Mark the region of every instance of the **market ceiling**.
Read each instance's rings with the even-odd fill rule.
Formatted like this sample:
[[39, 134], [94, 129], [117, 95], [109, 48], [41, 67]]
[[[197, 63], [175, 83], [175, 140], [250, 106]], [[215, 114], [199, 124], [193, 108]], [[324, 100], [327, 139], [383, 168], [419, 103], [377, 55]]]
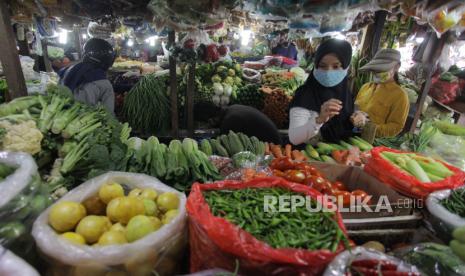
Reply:
[[115, 21], [129, 27], [139, 28], [145, 24], [149, 23], [159, 30], [166, 27], [181, 31], [186, 31], [219, 26], [222, 22], [226, 22], [233, 26], [246, 27], [253, 25], [279, 24], [294, 29], [313, 30], [320, 33], [335, 31], [346, 31], [352, 28], [352, 24], [356, 18], [368, 12], [383, 9], [413, 17], [420, 23], [432, 23], [431, 14], [435, 15], [442, 10], [447, 17], [454, 10], [458, 22], [465, 12], [463, 0], [441, 1], [428, 0], [420, 1], [381, 0], [377, 1], [367, 0], [276, 0], [263, 1], [259, 0], [129, 0], [42, 0], [34, 1], [10, 0], [10, 6], [14, 20], [19, 21], [35, 16], [46, 17], [55, 17], [59, 19], [61, 24], [67, 25], [87, 23], [91, 20], [101, 22], [108, 22]]

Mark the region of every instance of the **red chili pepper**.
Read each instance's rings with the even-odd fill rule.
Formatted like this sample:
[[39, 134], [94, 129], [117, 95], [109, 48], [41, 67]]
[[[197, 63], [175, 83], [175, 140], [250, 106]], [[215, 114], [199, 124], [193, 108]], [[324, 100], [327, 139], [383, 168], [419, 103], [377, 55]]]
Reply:
[[352, 266], [358, 266], [376, 269], [380, 268], [379, 269], [388, 271], [397, 270], [397, 265], [392, 263], [388, 261], [380, 260], [369, 259], [365, 259], [363, 260], [357, 260], [352, 262]]
[[365, 267], [359, 266], [351, 266], [351, 270], [358, 273], [363, 275], [366, 276], [379, 276], [378, 270]]
[[275, 176], [284, 178], [285, 177], [285, 173], [279, 170], [275, 170], [277, 169], [273, 170], [273, 175]]

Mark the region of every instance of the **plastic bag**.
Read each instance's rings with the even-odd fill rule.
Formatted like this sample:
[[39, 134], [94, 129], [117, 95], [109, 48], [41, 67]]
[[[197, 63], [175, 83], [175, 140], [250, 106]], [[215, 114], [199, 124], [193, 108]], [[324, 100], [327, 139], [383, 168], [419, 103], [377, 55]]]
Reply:
[[413, 246], [405, 247], [394, 251], [394, 256], [399, 258], [413, 265], [417, 266], [417, 268], [421, 270], [422, 274], [430, 276], [441, 275], [454, 276], [465, 275], [465, 262], [453, 253], [451, 249], [447, 246], [435, 243], [421, 243]]
[[434, 158], [439, 158], [459, 168], [463, 171], [465, 171], [465, 139], [460, 136], [456, 136], [448, 135], [438, 132], [433, 136], [424, 152], [425, 155], [430, 156]]
[[14, 276], [18, 275], [25, 276], [39, 276], [40, 274], [32, 267], [22, 259], [18, 257], [14, 254], [8, 250], [0, 246], [0, 275], [5, 276]]
[[323, 276], [336, 276], [345, 275], [348, 265], [352, 262], [356, 260], [378, 260], [387, 261], [394, 264], [398, 266], [396, 272], [404, 272], [419, 273], [416, 267], [406, 263], [401, 260], [378, 251], [364, 248], [365, 247], [356, 247], [349, 250], [345, 251], [338, 255], [328, 266]]
[[[281, 178], [259, 178], [248, 182], [228, 181], [223, 181], [210, 184], [193, 184], [186, 206], [189, 217], [189, 230], [191, 257], [190, 263], [192, 272], [213, 268], [221, 268], [233, 271], [235, 267], [235, 261], [239, 260], [239, 274], [249, 275], [317, 275], [323, 272], [326, 266], [339, 252], [343, 251], [344, 247], [341, 243], [334, 254], [328, 250], [318, 250], [314, 251], [301, 249], [276, 249], [271, 247], [235, 225], [222, 218], [216, 217], [211, 213], [210, 208], [202, 195], [202, 191], [228, 189], [263, 188], [280, 187], [315, 198], [319, 195], [317, 191], [303, 185], [289, 182]], [[335, 220], [343, 232], [347, 236], [341, 216], [337, 211]], [[322, 202], [324, 206], [332, 206], [331, 202]]]
[[46, 256], [54, 275], [74, 275], [78, 273], [86, 273], [93, 276], [102, 275], [111, 271], [126, 271], [131, 275], [150, 275], [151, 271], [155, 271], [160, 275], [173, 275], [176, 268], [178, 268], [177, 263], [183, 252], [187, 239], [186, 216], [185, 205], [186, 199], [185, 195], [162, 183], [155, 178], [142, 174], [118, 172], [110, 172], [87, 181], [71, 191], [59, 200], [81, 202], [97, 193], [101, 185], [110, 181], [121, 183], [130, 188], [152, 188], [161, 193], [168, 192], [173, 192], [179, 195], [180, 200], [179, 215], [168, 224], [156, 231], [134, 242], [122, 245], [96, 247], [75, 245], [62, 238], [49, 226], [48, 221], [49, 208], [41, 214], [34, 224], [32, 234], [40, 251]]
[[250, 82], [256, 83], [260, 83], [261, 81], [261, 73], [257, 70], [256, 70], [249, 68], [244, 68], [243, 71], [242, 78]]
[[465, 219], [456, 214], [452, 213], [445, 208], [440, 202], [441, 200], [449, 197], [452, 190], [441, 190], [430, 194], [426, 201], [426, 206], [429, 212], [445, 226], [446, 231], [451, 232], [456, 228], [463, 226], [465, 226]]
[[450, 10], [448, 6], [443, 6], [429, 13], [428, 17], [428, 21], [431, 26], [436, 32], [438, 38], [443, 34], [455, 26], [460, 22], [462, 14], [461, 9]]
[[456, 99], [460, 94], [460, 86], [458, 80], [450, 81], [452, 82], [444, 81], [443, 81], [438, 78], [433, 78], [431, 89], [430, 88], [429, 94], [431, 97], [435, 99], [441, 103], [446, 104], [450, 103], [456, 100]]
[[368, 161], [364, 168], [367, 173], [377, 178], [381, 181], [387, 184], [399, 192], [411, 197], [418, 198], [426, 198], [430, 193], [438, 190], [454, 188], [463, 185], [465, 178], [465, 173], [459, 169], [444, 162], [442, 163], [455, 174], [441, 181], [426, 183], [421, 182], [416, 178], [401, 171], [396, 167], [381, 156], [382, 152], [387, 151], [397, 153], [402, 153], [402, 151], [392, 149], [384, 147], [376, 147], [371, 151], [372, 157]]
[[51, 203], [48, 187], [43, 184], [37, 171], [37, 166], [33, 158], [26, 153], [0, 152], [0, 164], [16, 169], [0, 183], [0, 244], [29, 261], [34, 263], [36, 256], [34, 250], [34, 244], [33, 239], [30, 233], [32, 225], [37, 216]]

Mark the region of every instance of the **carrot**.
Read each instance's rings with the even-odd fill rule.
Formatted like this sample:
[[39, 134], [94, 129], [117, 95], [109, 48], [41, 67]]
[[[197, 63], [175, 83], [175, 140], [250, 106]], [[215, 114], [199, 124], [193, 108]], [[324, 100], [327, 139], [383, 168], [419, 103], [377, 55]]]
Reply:
[[273, 145], [272, 143], [271, 147], [271, 151], [275, 158], [279, 158], [283, 157], [283, 155], [281, 149], [279, 145]]
[[291, 154], [292, 150], [292, 146], [289, 144], [288, 143], [285, 147], [285, 153], [286, 157], [290, 158], [292, 157]]
[[292, 152], [292, 158], [296, 161], [305, 161], [307, 159], [299, 150], [295, 150], [293, 151]]

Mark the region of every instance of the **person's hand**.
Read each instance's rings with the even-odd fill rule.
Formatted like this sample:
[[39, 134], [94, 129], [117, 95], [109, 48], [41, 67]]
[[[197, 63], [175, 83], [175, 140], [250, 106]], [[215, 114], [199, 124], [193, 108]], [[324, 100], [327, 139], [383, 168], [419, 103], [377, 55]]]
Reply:
[[367, 123], [368, 119], [367, 114], [361, 111], [356, 111], [351, 115], [350, 120], [355, 127], [362, 127]]
[[321, 124], [325, 123], [330, 119], [335, 116], [339, 114], [342, 108], [342, 102], [339, 100], [335, 99], [331, 99], [327, 101], [321, 106], [321, 107], [319, 115], [316, 119], [316, 123]]

